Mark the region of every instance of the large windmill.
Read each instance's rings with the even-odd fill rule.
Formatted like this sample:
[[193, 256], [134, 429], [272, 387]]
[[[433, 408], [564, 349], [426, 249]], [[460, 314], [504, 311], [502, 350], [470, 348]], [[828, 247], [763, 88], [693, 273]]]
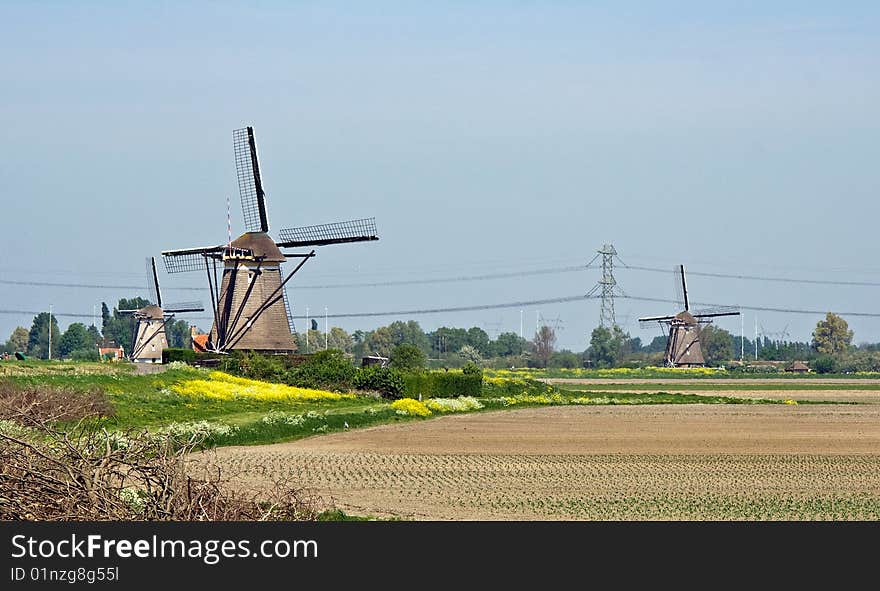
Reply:
[[147, 286], [150, 304], [137, 310], [119, 310], [123, 314], [131, 314], [137, 321], [129, 356], [130, 360], [137, 363], [161, 363], [163, 349], [168, 346], [165, 325], [176, 313], [193, 312], [199, 312], [205, 310], [200, 302], [189, 302], [173, 304], [163, 307], [154, 257], [148, 257], [146, 261]]
[[676, 288], [680, 288], [680, 292], [684, 310], [674, 315], [638, 318], [640, 323], [658, 322], [663, 326], [668, 327], [668, 335], [664, 358], [664, 362], [667, 367], [700, 367], [706, 364], [700, 342], [701, 326], [711, 323], [714, 317], [739, 315], [741, 313], [733, 308], [718, 308], [710, 310], [690, 311], [684, 265], [680, 265], [676, 271]]
[[[246, 233], [224, 245], [167, 251], [162, 252], [167, 272], [172, 273], [203, 270], [207, 274], [214, 319], [207, 348], [214, 351], [249, 350], [273, 353], [284, 353], [296, 350], [293, 321], [285, 286], [290, 279], [315, 253], [285, 253], [280, 249], [297, 248], [354, 242], [378, 240], [374, 218], [300, 227], [279, 230], [281, 241], [277, 242], [270, 237], [266, 203], [252, 126], [233, 131], [234, 157]], [[288, 257], [302, 259], [285, 277], [282, 273], [282, 265]], [[218, 273], [221, 269], [223, 278], [218, 282]]]

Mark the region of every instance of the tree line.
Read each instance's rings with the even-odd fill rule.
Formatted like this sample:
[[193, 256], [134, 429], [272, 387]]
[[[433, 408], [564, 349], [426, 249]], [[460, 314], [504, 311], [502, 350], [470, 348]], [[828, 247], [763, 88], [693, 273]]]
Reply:
[[[45, 311], [34, 317], [30, 329], [20, 326], [15, 328], [5, 343], [0, 346], [0, 352], [12, 355], [18, 352], [34, 358], [49, 359], [51, 342], [51, 359], [98, 360], [98, 347], [110, 347], [121, 346], [128, 355], [134, 337], [137, 322], [131, 314], [120, 313], [120, 310], [136, 310], [147, 306], [151, 302], [139, 297], [128, 299], [122, 298], [112, 310], [102, 301], [101, 330], [93, 324], [88, 326], [79, 322], [71, 323], [62, 334], [56, 318]], [[169, 319], [165, 326], [167, 341], [171, 347], [190, 347], [190, 326], [188, 321]]]
[[[327, 349], [340, 350], [358, 359], [367, 356], [390, 357], [397, 346], [408, 345], [423, 354], [428, 365], [435, 367], [461, 367], [470, 362], [485, 367], [613, 368], [661, 365], [668, 336], [659, 334], [646, 344], [616, 326], [598, 326], [591, 332], [587, 348], [580, 352], [556, 348], [555, 329], [542, 325], [529, 340], [513, 332], [503, 332], [492, 338], [480, 327], [465, 328], [442, 326], [432, 331], [424, 331], [416, 320], [396, 321], [369, 331], [359, 330], [350, 333], [339, 327], [332, 327], [326, 333], [319, 330], [315, 320], [307, 330], [293, 333], [299, 352], [312, 353]], [[807, 361], [826, 371], [880, 371], [880, 343], [852, 345], [853, 333], [843, 318], [829, 312], [817, 325], [809, 342], [772, 340], [763, 336], [755, 340], [736, 335], [711, 324], [702, 327], [700, 335], [701, 348], [707, 365], [720, 366], [744, 358], [765, 361]], [[119, 311], [140, 309], [150, 304], [146, 299], [136, 297], [120, 299], [112, 309], [102, 302], [101, 328], [73, 322], [62, 334], [55, 317], [44, 312], [35, 316], [30, 328], [16, 327], [0, 350], [9, 354], [21, 352], [35, 358], [48, 359], [51, 339], [51, 358], [98, 359], [97, 346], [121, 346], [128, 354], [137, 324], [133, 316]], [[191, 347], [191, 329], [188, 321], [170, 319], [165, 325], [169, 347]]]

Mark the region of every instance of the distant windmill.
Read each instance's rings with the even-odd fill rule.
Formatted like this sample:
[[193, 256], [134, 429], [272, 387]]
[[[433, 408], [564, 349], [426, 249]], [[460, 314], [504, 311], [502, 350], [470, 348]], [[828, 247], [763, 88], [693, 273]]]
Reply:
[[690, 312], [684, 265], [680, 265], [676, 274], [680, 274], [680, 285], [676, 277], [676, 287], [680, 286], [684, 310], [673, 316], [660, 316], [639, 318], [639, 322], [643, 325], [651, 322], [658, 322], [663, 326], [668, 326], [668, 335], [664, 358], [665, 365], [669, 367], [699, 367], [705, 365], [705, 361], [700, 342], [701, 326], [711, 323], [711, 319], [715, 317], [740, 315], [734, 308], [723, 308]]
[[131, 314], [137, 321], [129, 356], [130, 360], [136, 363], [161, 363], [163, 349], [168, 346], [165, 328], [166, 322], [172, 318], [175, 313], [198, 312], [205, 310], [200, 302], [189, 302], [173, 304], [163, 307], [154, 257], [146, 258], [147, 284], [150, 305], [137, 310], [118, 310], [122, 314]]
[[[233, 131], [235, 165], [247, 233], [223, 245], [162, 252], [167, 271], [171, 273], [204, 270], [208, 278], [214, 321], [209, 337], [208, 348], [213, 351], [250, 350], [281, 353], [297, 350], [292, 334], [294, 330], [291, 308], [285, 290], [286, 283], [316, 253], [283, 253], [281, 249], [377, 240], [375, 220], [371, 218], [280, 230], [281, 242], [275, 242], [268, 234], [269, 226], [266, 204], [252, 126]], [[302, 259], [286, 277], [282, 277], [282, 265], [288, 257]], [[218, 283], [218, 263], [222, 263], [222, 280]]]

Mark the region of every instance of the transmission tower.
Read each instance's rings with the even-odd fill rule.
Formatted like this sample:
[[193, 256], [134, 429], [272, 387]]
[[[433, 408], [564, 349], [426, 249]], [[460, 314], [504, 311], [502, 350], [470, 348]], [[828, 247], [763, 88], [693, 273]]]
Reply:
[[601, 267], [602, 273], [601, 279], [586, 295], [596, 297], [596, 292], [601, 299], [600, 316], [600, 326], [609, 327], [617, 325], [615, 316], [614, 297], [626, 297], [625, 293], [619, 287], [613, 274], [614, 259], [616, 258], [621, 265], [626, 266], [620, 259], [616, 250], [612, 244], [604, 244], [587, 266], [589, 268], [601, 255], [602, 259]]

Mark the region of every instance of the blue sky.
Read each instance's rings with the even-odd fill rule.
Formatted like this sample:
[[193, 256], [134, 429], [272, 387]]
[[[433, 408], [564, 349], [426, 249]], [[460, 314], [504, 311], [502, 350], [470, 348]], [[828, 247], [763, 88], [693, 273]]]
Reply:
[[[272, 229], [375, 215], [382, 240], [376, 243], [327, 247], [296, 276], [291, 287], [295, 311], [364, 312], [462, 306], [569, 296], [587, 292], [599, 277], [594, 271], [501, 280], [398, 287], [310, 290], [301, 288], [329, 283], [387, 281], [523, 270], [588, 262], [603, 243], [612, 242], [631, 265], [785, 277], [880, 281], [875, 245], [880, 175], [877, 163], [880, 116], [880, 10], [875, 3], [739, 2], [724, 3], [434, 2], [430, 6], [407, 3], [4, 3], [0, 9], [0, 119], [5, 139], [0, 146], [0, 275], [7, 279], [117, 285], [141, 284], [143, 258], [166, 249], [216, 243], [226, 238], [226, 195], [232, 196], [234, 231], [242, 231], [232, 157], [231, 130], [248, 124], [255, 127]], [[758, 306], [876, 312], [875, 288], [781, 284], [695, 277], [689, 283], [697, 301]], [[131, 290], [0, 286], [0, 309], [90, 313], [93, 305], [131, 295]], [[598, 319], [598, 301], [524, 308], [527, 334], [537, 314], [562, 321], [558, 344], [581, 351]], [[427, 330], [444, 324], [519, 331], [520, 311], [508, 310], [414, 316]], [[623, 269], [617, 279], [630, 295], [672, 298], [672, 277]], [[818, 316], [758, 312], [757, 320], [769, 333], [786, 329], [794, 337], [807, 340]], [[628, 331], [648, 341], [659, 331], [640, 329], [634, 319], [675, 307], [629, 300], [617, 304]], [[201, 276], [160, 276], [168, 299], [192, 299], [176, 287], [201, 285]], [[880, 341], [880, 319], [849, 318], [858, 340]], [[388, 317], [330, 321], [351, 331], [394, 321]], [[0, 313], [0, 339], [31, 318]], [[733, 318], [720, 324], [737, 333], [741, 324]], [[756, 313], [746, 312], [745, 323], [751, 334]]]

